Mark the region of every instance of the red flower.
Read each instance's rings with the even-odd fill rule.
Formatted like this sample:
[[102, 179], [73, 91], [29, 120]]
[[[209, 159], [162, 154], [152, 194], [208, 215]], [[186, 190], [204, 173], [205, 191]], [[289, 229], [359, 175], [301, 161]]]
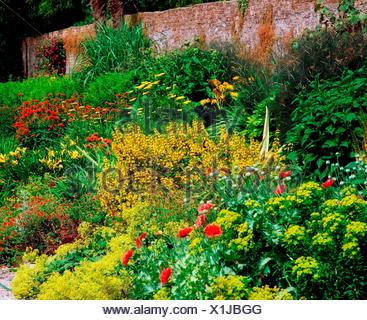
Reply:
[[287, 171], [279, 173], [278, 177], [282, 179], [290, 176], [291, 176], [292, 171], [291, 173], [291, 171]]
[[138, 237], [136, 240], [136, 246], [137, 248], [141, 248], [141, 241]]
[[182, 238], [187, 236], [193, 229], [192, 227], [188, 227], [184, 228], [180, 230], [179, 229], [178, 236], [180, 238]]
[[142, 240], [146, 238], [147, 234], [146, 232], [145, 232], [141, 234], [139, 238], [139, 240]]
[[282, 185], [278, 184], [275, 190], [275, 194], [278, 195], [280, 195], [284, 193], [286, 189], [286, 185], [284, 184]]
[[213, 207], [214, 209], [214, 205], [208, 202], [206, 203], [204, 203], [199, 206], [197, 210], [199, 214], [204, 214], [211, 210]]
[[221, 230], [220, 226], [219, 226], [215, 224], [208, 224], [204, 229], [204, 233], [207, 237], [211, 238], [212, 237], [216, 237], [221, 235], [222, 234], [222, 230]]
[[335, 181], [331, 178], [330, 178], [327, 180], [323, 183], [322, 182], [322, 187], [325, 188], [327, 188], [333, 186], [334, 182]]
[[205, 223], [206, 217], [204, 214], [202, 214], [198, 216], [195, 223], [195, 227], [198, 228], [200, 227]]
[[160, 280], [163, 286], [167, 282], [170, 277], [172, 273], [172, 269], [171, 268], [167, 268], [163, 270], [160, 274]]
[[142, 244], [142, 240], [146, 238], [147, 233], [145, 232], [141, 234], [136, 240], [136, 247], [139, 248], [140, 248]]
[[121, 260], [123, 265], [126, 266], [127, 266], [128, 263], [133, 254], [133, 249], [132, 251], [131, 249], [127, 251], [124, 255]]

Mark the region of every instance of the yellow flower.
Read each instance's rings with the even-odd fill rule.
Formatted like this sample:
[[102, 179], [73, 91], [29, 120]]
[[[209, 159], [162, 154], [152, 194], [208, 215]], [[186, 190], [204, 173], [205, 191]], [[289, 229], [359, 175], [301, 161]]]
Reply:
[[187, 100], [182, 103], [185, 105], [186, 105], [192, 102], [190, 101], [192, 100]]
[[72, 140], [69, 141], [69, 146], [73, 146], [76, 145], [76, 142]]
[[11, 164], [14, 166], [18, 165], [18, 161], [16, 160], [12, 160]]
[[48, 150], [48, 157], [51, 157], [49, 158], [54, 157], [55, 157], [55, 151], [53, 150]]
[[147, 91], [143, 93], [143, 95], [147, 95], [151, 92]]
[[216, 79], [211, 79], [213, 80], [209, 80], [209, 84], [213, 86], [213, 87], [217, 87], [218, 88], [221, 84], [221, 82], [220, 81]]
[[210, 99], [204, 99], [199, 102], [201, 106], [202, 105], [203, 106], [210, 102]]
[[166, 74], [163, 72], [155, 75], [156, 78], [164, 76]]
[[136, 98], [134, 97], [128, 100], [131, 102], [136, 101]]
[[70, 158], [72, 159], [76, 159], [81, 157], [78, 151], [74, 150], [74, 151], [69, 152]]
[[234, 86], [228, 83], [229, 82], [224, 82], [223, 85], [224, 88], [229, 91], [233, 91], [234, 90]]
[[179, 101], [185, 99], [185, 96], [180, 96], [175, 99], [177, 101]]
[[146, 87], [150, 82], [143, 81], [140, 85], [136, 87], [139, 91], [140, 90]]
[[238, 92], [230, 92], [231, 97], [233, 98], [237, 98], [238, 96]]
[[231, 79], [234, 81], [236, 81], [240, 79], [240, 77], [238, 76], [236, 76]]

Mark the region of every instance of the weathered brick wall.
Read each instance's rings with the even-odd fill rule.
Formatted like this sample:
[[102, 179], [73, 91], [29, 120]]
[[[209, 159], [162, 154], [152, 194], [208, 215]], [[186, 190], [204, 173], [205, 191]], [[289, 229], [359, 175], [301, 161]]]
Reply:
[[[318, 23], [319, 15], [314, 12], [315, 0], [249, 0], [247, 9], [244, 15], [238, 8], [236, 0], [202, 4], [159, 12], [146, 12], [131, 16], [127, 16], [126, 19], [133, 22], [141, 21], [147, 35], [153, 40], [158, 50], [169, 50], [180, 47], [187, 42], [191, 42], [197, 37], [205, 44], [216, 42], [233, 42], [240, 43], [261, 54], [266, 54], [268, 50], [274, 49], [277, 43], [300, 34], [305, 29], [312, 29]], [[80, 41], [85, 37], [94, 35], [94, 24], [80, 27], [74, 27], [48, 34], [41, 37], [25, 39], [23, 43], [23, 53], [24, 69], [27, 75], [31, 74], [34, 61], [34, 50], [42, 41], [46, 37], [57, 37], [64, 40], [67, 57], [67, 72], [71, 71], [75, 63]], [[357, 6], [367, 11], [367, 0], [356, 0]], [[336, 8], [338, 0], [327, 0], [331, 8]]]

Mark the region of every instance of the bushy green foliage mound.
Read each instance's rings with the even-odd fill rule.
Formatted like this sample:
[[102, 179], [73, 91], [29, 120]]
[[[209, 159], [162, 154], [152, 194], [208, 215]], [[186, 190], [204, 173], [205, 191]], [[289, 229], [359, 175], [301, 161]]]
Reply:
[[295, 100], [295, 109], [291, 115], [293, 126], [287, 133], [287, 142], [293, 144], [293, 151], [288, 155], [288, 159], [297, 160], [303, 164], [306, 172], [312, 172], [322, 179], [325, 175], [325, 162], [328, 160], [334, 160], [340, 154], [340, 164], [345, 165], [348, 161], [351, 151], [355, 150], [358, 146], [352, 147], [359, 141], [363, 141], [364, 133], [362, 126], [361, 121], [366, 116], [367, 86], [367, 66], [354, 71], [345, 71], [341, 77], [324, 81], [317, 79], [310, 83], [309, 88], [301, 92]]

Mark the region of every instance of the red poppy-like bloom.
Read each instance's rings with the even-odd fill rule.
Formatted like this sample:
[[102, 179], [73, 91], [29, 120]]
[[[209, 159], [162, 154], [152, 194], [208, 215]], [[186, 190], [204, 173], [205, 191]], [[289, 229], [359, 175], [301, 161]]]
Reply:
[[282, 179], [290, 176], [291, 176], [292, 171], [291, 173], [291, 171], [287, 171], [279, 173], [278, 177]]
[[145, 239], [147, 235], [147, 233], [145, 232], [141, 234], [139, 238], [141, 240]]
[[335, 181], [331, 178], [330, 178], [327, 180], [323, 183], [322, 182], [322, 187], [325, 188], [327, 188], [333, 186], [334, 182]]
[[142, 244], [140, 239], [138, 237], [136, 240], [136, 246], [137, 248], [141, 248], [141, 246]]
[[139, 248], [140, 248], [142, 244], [142, 240], [146, 238], [147, 233], [145, 232], [141, 234], [136, 240], [136, 247]]
[[198, 228], [200, 227], [205, 223], [206, 217], [204, 214], [202, 214], [198, 216], [195, 223], [195, 227]]
[[133, 249], [132, 251], [131, 249], [127, 251], [124, 255], [121, 260], [123, 265], [126, 266], [127, 266], [128, 263], [133, 254]]
[[276, 188], [274, 193], [277, 195], [280, 195], [284, 193], [286, 189], [286, 185], [282, 185], [278, 184]]
[[215, 224], [208, 224], [204, 229], [204, 233], [207, 237], [211, 238], [212, 237], [217, 237], [221, 235], [222, 233], [221, 227]]
[[208, 212], [213, 208], [214, 208], [214, 205], [208, 202], [206, 203], [204, 203], [199, 206], [197, 210], [199, 214], [204, 214]]
[[167, 282], [170, 277], [172, 273], [172, 269], [171, 268], [167, 268], [163, 270], [162, 271], [160, 274], [160, 281], [164, 286], [166, 282]]
[[178, 237], [181, 238], [185, 237], [194, 229], [191, 227], [185, 227], [187, 228], [180, 229], [178, 233]]

